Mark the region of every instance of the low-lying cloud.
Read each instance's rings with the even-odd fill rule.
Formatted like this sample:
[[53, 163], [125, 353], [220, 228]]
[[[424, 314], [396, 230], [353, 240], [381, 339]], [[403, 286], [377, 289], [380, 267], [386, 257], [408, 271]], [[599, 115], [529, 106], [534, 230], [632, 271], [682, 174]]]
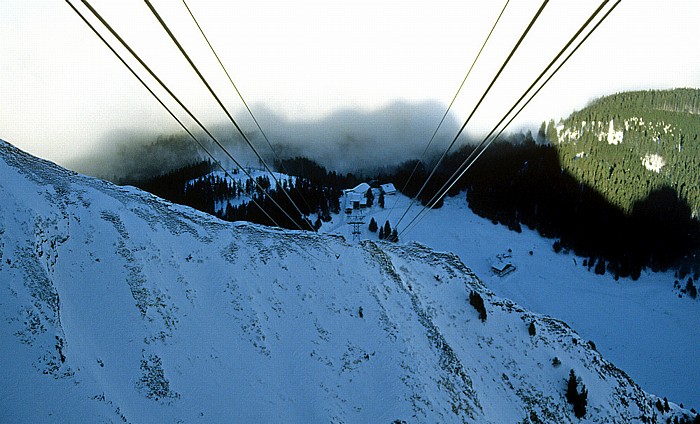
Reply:
[[[352, 109], [340, 110], [315, 120], [297, 120], [281, 116], [264, 107], [256, 106], [253, 110], [274, 148], [274, 154], [249, 117], [239, 113], [239, 123], [247, 131], [246, 135], [269, 164], [277, 157], [286, 158], [301, 156], [312, 159], [330, 170], [359, 173], [370, 172], [397, 165], [407, 160], [419, 158], [423, 152], [445, 110], [445, 106], [436, 102], [409, 103], [395, 102], [379, 109], [368, 111]], [[77, 171], [117, 181], [157, 175], [206, 158], [206, 154], [185, 133], [168, 135], [141, 131], [124, 130], [112, 132], [104, 141], [104, 146], [99, 153], [77, 159], [71, 166]], [[232, 126], [218, 125], [212, 129], [237, 160], [244, 165], [258, 166], [258, 160]], [[460, 127], [449, 114], [428, 151], [428, 157], [438, 155], [452, 140]], [[218, 159], [230, 167], [235, 166], [227, 160], [225, 154], [202, 135], [197, 136]], [[463, 135], [460, 139], [461, 145], [467, 140]]]

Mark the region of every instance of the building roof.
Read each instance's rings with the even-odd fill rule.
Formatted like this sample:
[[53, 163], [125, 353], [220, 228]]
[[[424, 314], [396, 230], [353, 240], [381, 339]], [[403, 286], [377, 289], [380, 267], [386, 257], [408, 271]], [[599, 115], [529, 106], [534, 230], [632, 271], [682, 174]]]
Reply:
[[513, 263], [505, 262], [499, 262], [491, 265], [491, 266], [493, 270], [502, 272], [509, 268], [513, 268], [515, 267], [511, 264]]
[[366, 204], [366, 198], [362, 193], [354, 192], [355, 191], [348, 193], [348, 201], [351, 203], [355, 201], [359, 202], [362, 204], [364, 201]]
[[385, 194], [394, 194], [396, 193], [396, 189], [393, 183], [389, 183], [385, 184], [382, 184], [380, 187]]
[[362, 194], [363, 195], [370, 189], [370, 185], [364, 182], [362, 183], [361, 183], [351, 190], [353, 191], [353, 192]]
[[510, 252], [508, 253], [500, 254], [496, 255], [496, 259], [491, 263], [491, 268], [493, 272], [497, 275], [502, 277], [511, 273], [516, 270], [515, 266], [511, 261], [512, 256]]

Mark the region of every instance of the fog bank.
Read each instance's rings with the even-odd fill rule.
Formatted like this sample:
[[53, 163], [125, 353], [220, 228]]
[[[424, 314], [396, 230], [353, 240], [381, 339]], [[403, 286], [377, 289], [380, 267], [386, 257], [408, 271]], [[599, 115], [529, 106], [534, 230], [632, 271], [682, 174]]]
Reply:
[[[406, 102], [394, 102], [375, 110], [344, 109], [336, 111], [316, 120], [296, 120], [292, 117], [283, 117], [262, 106], [253, 106], [253, 110], [274, 149], [274, 153], [248, 115], [238, 114], [236, 118], [250, 140], [266, 161], [272, 165], [276, 157], [285, 158], [303, 156], [312, 159], [330, 170], [359, 173], [395, 166], [404, 161], [420, 157], [444, 113], [446, 106], [435, 102], [410, 103]], [[155, 131], [139, 131], [124, 129], [112, 132], [101, 142], [102, 147], [70, 164], [76, 171], [116, 181], [158, 175], [208, 157], [185, 132], [174, 134], [159, 134]], [[246, 166], [259, 166], [258, 160], [231, 124], [211, 126], [212, 131], [239, 162]], [[452, 141], [460, 126], [455, 119], [448, 115], [428, 151], [428, 157], [438, 155]], [[204, 135], [194, 132], [198, 139], [227, 167], [234, 167], [226, 159], [226, 155]], [[458, 144], [464, 144], [469, 136], [461, 135]]]

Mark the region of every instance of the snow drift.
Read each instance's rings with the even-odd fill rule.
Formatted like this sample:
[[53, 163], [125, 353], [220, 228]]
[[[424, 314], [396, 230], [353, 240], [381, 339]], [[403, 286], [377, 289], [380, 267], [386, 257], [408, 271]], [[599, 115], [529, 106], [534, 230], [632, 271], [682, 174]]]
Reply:
[[[420, 244], [397, 245], [368, 242], [353, 246], [340, 237], [266, 228], [244, 223], [230, 224], [185, 207], [174, 205], [141, 191], [82, 176], [30, 156], [0, 140], [0, 353], [2, 357], [0, 396], [0, 422], [216, 422], [579, 422], [564, 397], [571, 368], [589, 390], [586, 421], [626, 423], [687, 413], [673, 404], [667, 413], [653, 407], [658, 398], [649, 395], [562, 322], [531, 313], [487, 290], [475, 275], [452, 254], [435, 252]], [[473, 290], [483, 297], [488, 318], [483, 323], [468, 299]], [[527, 331], [534, 322], [535, 336]]]

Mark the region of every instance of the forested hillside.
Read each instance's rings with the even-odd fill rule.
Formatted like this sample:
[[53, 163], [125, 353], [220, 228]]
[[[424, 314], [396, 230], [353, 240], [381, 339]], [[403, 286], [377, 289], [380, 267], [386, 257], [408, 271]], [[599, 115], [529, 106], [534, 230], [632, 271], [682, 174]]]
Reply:
[[700, 209], [700, 94], [700, 89], [685, 88], [662, 91], [655, 90], [620, 93], [599, 99], [580, 111], [574, 113], [558, 125], [555, 132], [551, 131], [552, 121], [547, 126], [546, 130], [550, 142], [557, 142], [562, 167], [583, 183], [590, 185], [612, 202], [628, 212], [636, 202], [662, 187], [667, 187], [677, 192], [679, 197], [689, 204], [696, 218]]
[[[691, 217], [691, 212], [686, 202], [679, 198], [672, 188], [661, 187], [636, 201], [628, 212], [614, 204], [589, 184], [582, 184], [570, 173], [563, 170], [556, 146], [540, 144], [530, 140], [521, 143], [495, 142], [453, 188], [453, 196], [465, 189], [469, 206], [476, 214], [520, 232], [522, 224], [536, 230], [545, 237], [553, 239], [554, 250], [571, 249], [581, 256], [588, 257], [587, 264], [591, 270], [600, 273], [609, 272], [616, 276], [637, 278], [643, 268], [663, 269], [682, 266], [700, 249], [700, 223]], [[446, 172], [441, 172], [421, 196], [422, 202], [426, 202], [450, 172], [445, 166]], [[455, 153], [448, 162], [452, 164], [468, 156], [471, 149], [467, 148]], [[408, 165], [396, 173], [394, 180], [402, 188], [407, 174]], [[419, 168], [415, 178], [421, 182], [427, 177], [425, 168]], [[404, 194], [415, 195], [410, 185]]]
[[[697, 219], [700, 206], [700, 90], [679, 90], [623, 93], [600, 99], [560, 123], [543, 123], [535, 139], [528, 135], [513, 135], [508, 141], [496, 142], [452, 189], [450, 196], [465, 191], [469, 206], [478, 214], [517, 231], [524, 225], [539, 231], [543, 236], [554, 239], [554, 250], [570, 249], [587, 258], [588, 267], [598, 273], [610, 272], [617, 276], [637, 278], [643, 268], [664, 269], [670, 267], [700, 269], [697, 258], [700, 247], [700, 223]], [[416, 162], [408, 162], [382, 174], [362, 177], [329, 171], [307, 158], [293, 158], [276, 164], [276, 168], [285, 171], [282, 182], [301, 209], [303, 219], [283, 193], [264, 175], [258, 177], [260, 186], [270, 188], [267, 194], [256, 188], [252, 180], [229, 181], [221, 175], [211, 174], [213, 164], [205, 162], [182, 168], [161, 176], [133, 184], [178, 203], [189, 205], [227, 220], [272, 224], [257, 204], [285, 228], [298, 228], [290, 217], [308, 227], [318, 228], [340, 209], [339, 200], [343, 189], [352, 187], [364, 180], [377, 184], [393, 182], [408, 196], [415, 196], [430, 172], [429, 164], [421, 163], [412, 179], [406, 184]], [[474, 146], [465, 146], [448, 156], [420, 196], [424, 205], [472, 150]], [[287, 213], [279, 210], [271, 200], [281, 205]]]
[[[524, 141], [495, 143], [453, 189], [452, 195], [465, 189], [470, 207], [478, 214], [519, 232], [521, 224], [537, 229], [543, 236], [556, 239], [554, 250], [570, 248], [580, 255], [589, 257], [587, 264], [598, 273], [611, 272], [617, 276], [636, 278], [645, 266], [654, 269], [698, 267], [697, 254], [700, 244], [700, 226], [697, 219], [700, 211], [700, 95], [699, 89], [678, 89], [665, 91], [646, 91], [622, 93], [599, 99], [557, 124], [553, 120], [542, 124], [535, 139], [526, 137]], [[471, 150], [468, 146], [450, 157], [421, 197], [424, 203]], [[401, 186], [414, 164], [398, 171], [394, 179]], [[426, 167], [419, 167], [417, 180], [422, 182], [427, 175]], [[405, 194], [414, 196], [418, 189], [414, 184], [408, 186]]]
[[[179, 204], [190, 206], [228, 221], [246, 221], [269, 225], [273, 225], [271, 218], [282, 227], [290, 229], [298, 229], [300, 224], [304, 229], [318, 229], [323, 221], [329, 221], [332, 213], [336, 214], [340, 212], [339, 200], [343, 189], [356, 185], [361, 179], [351, 174], [342, 175], [333, 171], [329, 171], [310, 160], [303, 158], [292, 158], [276, 163], [276, 168], [286, 170], [292, 175], [278, 174], [277, 178], [287, 194], [280, 190], [265, 172], [250, 171], [255, 175], [245, 176], [237, 170], [231, 170], [234, 180], [230, 179], [221, 172], [209, 161], [198, 162], [152, 178], [131, 180], [125, 182]], [[296, 210], [287, 196], [288, 195], [300, 209]], [[317, 216], [315, 222], [308, 221], [313, 215]], [[285, 210], [281, 210], [276, 205], [280, 205]]]

